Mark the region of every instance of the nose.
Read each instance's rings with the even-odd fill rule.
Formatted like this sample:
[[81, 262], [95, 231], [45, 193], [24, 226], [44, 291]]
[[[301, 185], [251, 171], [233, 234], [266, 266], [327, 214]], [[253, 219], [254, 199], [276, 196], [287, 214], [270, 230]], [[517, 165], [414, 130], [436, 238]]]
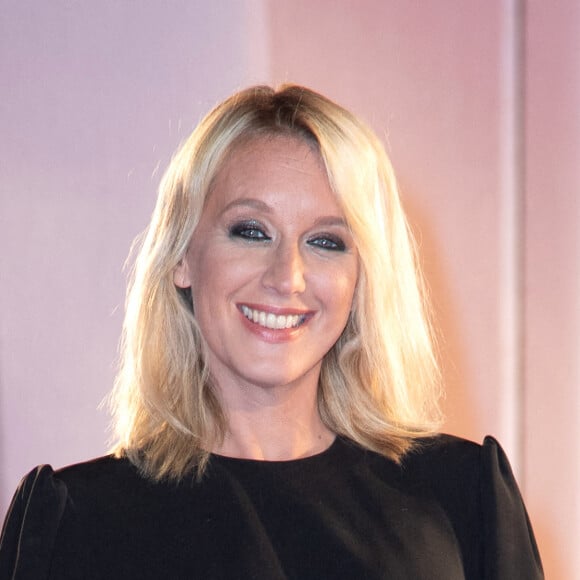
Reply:
[[265, 287], [273, 290], [282, 295], [290, 295], [304, 292], [305, 288], [305, 267], [304, 260], [299, 247], [281, 245], [273, 251], [272, 251], [266, 268], [263, 274], [262, 282]]

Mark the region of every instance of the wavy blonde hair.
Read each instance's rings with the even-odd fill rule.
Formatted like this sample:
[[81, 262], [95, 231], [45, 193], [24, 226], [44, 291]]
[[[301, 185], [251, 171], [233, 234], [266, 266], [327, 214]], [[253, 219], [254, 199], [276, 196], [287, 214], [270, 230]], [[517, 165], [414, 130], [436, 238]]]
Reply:
[[323, 160], [331, 186], [339, 201], [359, 252], [360, 270], [351, 316], [340, 338], [325, 357], [320, 375], [318, 403], [321, 417], [331, 430], [398, 462], [417, 437], [433, 433], [440, 426], [439, 397], [439, 375], [425, 303], [425, 292], [418, 268], [414, 243], [400, 202], [393, 170], [383, 147], [373, 132], [346, 110], [316, 92], [300, 86], [286, 85], [277, 90], [264, 86], [253, 87], [231, 96], [207, 115], [176, 154], [162, 180], [158, 200], [150, 224], [140, 242], [128, 288], [119, 373], [111, 397], [116, 455], [125, 455], [150, 478], [179, 480], [189, 472], [202, 476], [209, 457], [208, 445], [222, 440], [228, 425], [211, 383], [204, 353], [206, 346], [192, 311], [190, 298], [174, 285], [173, 272], [184, 256], [216, 174], [228, 153], [246, 139], [263, 135], [291, 135], [315, 145]]

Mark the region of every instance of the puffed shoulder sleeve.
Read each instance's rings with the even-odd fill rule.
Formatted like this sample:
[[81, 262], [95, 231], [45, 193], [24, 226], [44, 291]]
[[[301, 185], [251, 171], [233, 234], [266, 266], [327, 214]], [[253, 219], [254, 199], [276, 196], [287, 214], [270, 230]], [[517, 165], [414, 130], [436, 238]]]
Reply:
[[67, 491], [65, 484], [53, 476], [53, 469], [46, 465], [36, 468], [24, 477], [14, 496], [5, 520], [0, 539], [0, 580], [40, 580], [48, 577], [50, 568], [53, 546], [66, 503]]
[[485, 548], [484, 561], [486, 580], [532, 580], [544, 578], [540, 557], [530, 522], [507, 457], [498, 442], [492, 437], [487, 436], [482, 447], [482, 468], [481, 487], [484, 544]]

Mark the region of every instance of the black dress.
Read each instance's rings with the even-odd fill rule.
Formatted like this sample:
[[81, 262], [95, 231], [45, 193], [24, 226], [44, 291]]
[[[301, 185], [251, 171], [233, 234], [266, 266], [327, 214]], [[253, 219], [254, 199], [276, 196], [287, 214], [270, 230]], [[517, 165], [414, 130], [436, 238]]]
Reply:
[[0, 579], [24, 580], [55, 579], [221, 579], [292, 580], [359, 579], [482, 579], [531, 580], [544, 577], [529, 520], [506, 458], [496, 441], [488, 436], [482, 446], [444, 434], [423, 441], [419, 449], [407, 455], [401, 466], [338, 437], [326, 452], [300, 460], [274, 462], [212, 457], [206, 474], [199, 484], [190, 477], [180, 483], [155, 483], [143, 478], [129, 461], [108, 456], [55, 471], [48, 466], [38, 467], [23, 479], [7, 515], [0, 546]]

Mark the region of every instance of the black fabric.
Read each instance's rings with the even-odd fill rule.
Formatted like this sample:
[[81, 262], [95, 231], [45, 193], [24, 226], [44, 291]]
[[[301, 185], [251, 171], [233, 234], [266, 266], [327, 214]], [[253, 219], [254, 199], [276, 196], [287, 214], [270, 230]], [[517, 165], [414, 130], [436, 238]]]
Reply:
[[129, 461], [106, 457], [54, 471], [48, 466], [37, 468], [25, 477], [16, 493], [5, 522], [0, 545], [0, 580], [60, 579], [253, 579], [257, 580], [386, 579], [485, 579], [532, 580], [543, 576], [534, 537], [506, 457], [494, 438], [486, 438], [482, 446], [447, 435], [424, 440], [419, 448], [407, 456], [401, 466], [340, 438], [323, 454], [299, 460], [283, 462], [255, 461], [212, 456], [206, 477], [198, 484], [192, 478], [179, 484], [154, 483], [141, 477]]

